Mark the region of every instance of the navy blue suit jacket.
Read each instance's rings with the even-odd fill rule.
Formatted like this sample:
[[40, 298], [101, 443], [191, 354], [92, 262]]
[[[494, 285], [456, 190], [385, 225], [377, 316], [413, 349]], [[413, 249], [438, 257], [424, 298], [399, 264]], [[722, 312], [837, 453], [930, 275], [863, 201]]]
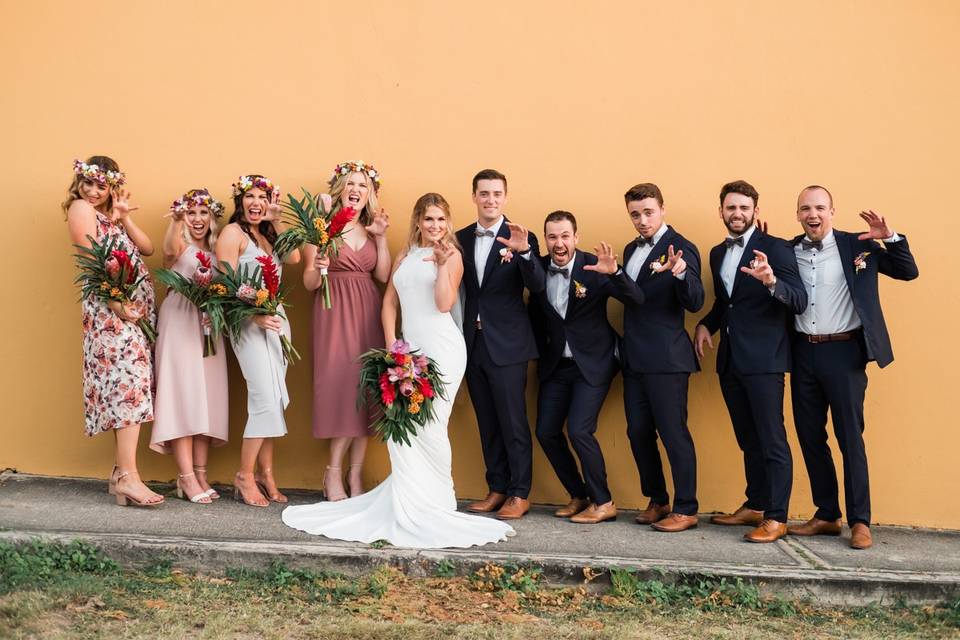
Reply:
[[[868, 358], [876, 361], [881, 369], [891, 363], [894, 359], [890, 340], [881, 307], [878, 286], [878, 275], [883, 274], [898, 280], [912, 280], [919, 276], [919, 271], [905, 236], [895, 243], [879, 243], [873, 240], [858, 240], [859, 234], [833, 229], [847, 285], [856, 311], [862, 323]], [[853, 261], [865, 252], [864, 268], [857, 272]], [[801, 235], [792, 239], [792, 246], [798, 244], [805, 236]]]
[[[532, 292], [543, 290], [544, 276], [539, 261], [523, 259], [515, 254], [510, 262], [503, 262], [499, 250], [505, 246], [495, 240], [485, 264], [482, 287], [478, 281], [474, 256], [476, 222], [456, 232], [456, 237], [463, 250], [465, 295], [463, 328], [468, 355], [471, 351], [476, 335], [476, 320], [479, 313], [486, 347], [494, 363], [499, 366], [522, 363], [539, 357], [523, 295], [525, 287]], [[539, 255], [539, 245], [533, 233], [527, 233], [533, 258]], [[508, 238], [510, 234], [505, 218], [497, 237]]]
[[[648, 264], [642, 266], [636, 281], [644, 294], [644, 301], [642, 306], [629, 301], [625, 303], [622, 359], [625, 371], [639, 373], [671, 373], [694, 372], [700, 370], [693, 346], [684, 324], [685, 311], [696, 312], [703, 308], [704, 292], [700, 275], [700, 257], [696, 246], [668, 226], [667, 230], [650, 252]], [[668, 272], [655, 273], [649, 267], [649, 263], [665, 257], [671, 244], [676, 252], [682, 250], [687, 266], [683, 281]], [[626, 265], [638, 247], [634, 240], [623, 249], [624, 263]]]
[[[746, 374], [781, 373], [789, 371], [791, 366], [790, 325], [794, 313], [802, 313], [807, 304], [807, 296], [800, 277], [793, 247], [785, 240], [764, 234], [757, 228], [746, 245], [736, 272], [732, 293], [729, 297], [720, 276], [721, 264], [727, 250], [725, 244], [721, 243], [712, 248], [709, 257], [716, 298], [711, 309], [699, 323], [713, 333], [720, 332], [717, 360], [717, 373], [725, 373], [731, 371]], [[753, 249], [766, 253], [777, 280], [773, 295], [760, 281], [741, 271], [755, 257]]]
[[[610, 297], [635, 304], [643, 304], [643, 291], [623, 272], [616, 276], [584, 270], [584, 265], [598, 263], [595, 255], [576, 250], [571, 276], [568, 282], [568, 305], [565, 317], [560, 316], [548, 299], [545, 289], [530, 295], [530, 312], [540, 352], [537, 375], [541, 381], [549, 378], [561, 360], [565, 343], [569, 344], [573, 359], [587, 383], [593, 386], [604, 386], [609, 384], [619, 368], [615, 352], [619, 337], [609, 322], [607, 315], [607, 302]], [[545, 274], [550, 263], [550, 256], [539, 257], [541, 269]], [[577, 296], [578, 282], [581, 286], [581, 295]]]

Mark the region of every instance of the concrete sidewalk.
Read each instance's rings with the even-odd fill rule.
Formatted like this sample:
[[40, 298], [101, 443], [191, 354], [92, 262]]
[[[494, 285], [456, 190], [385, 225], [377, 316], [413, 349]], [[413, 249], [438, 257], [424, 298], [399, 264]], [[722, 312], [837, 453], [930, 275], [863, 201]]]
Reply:
[[[808, 597], [831, 604], [862, 604], [873, 602], [929, 603], [960, 596], [960, 532], [873, 526], [875, 547], [864, 551], [849, 549], [847, 530], [843, 537], [789, 538], [773, 544], [759, 545], [741, 541], [745, 528], [711, 526], [703, 516], [700, 527], [680, 534], [663, 534], [633, 523], [634, 512], [622, 512], [617, 522], [581, 526], [552, 517], [552, 508], [538, 507], [514, 525], [518, 535], [503, 543], [465, 550], [420, 551], [335, 541], [287, 528], [280, 520], [280, 504], [257, 510], [232, 500], [232, 491], [222, 490], [224, 498], [211, 505], [194, 505], [169, 496], [166, 505], [150, 509], [116, 507], [103, 481], [43, 477], [9, 473], [0, 475], [0, 540], [13, 541], [37, 536], [58, 540], [87, 539], [124, 564], [142, 565], [163, 557], [184, 568], [210, 571], [232, 566], [264, 566], [277, 559], [291, 566], [308, 566], [351, 573], [390, 562], [413, 574], [432, 575], [439, 561], [450, 561], [458, 573], [467, 573], [487, 562], [520, 562], [538, 564], [552, 583], [581, 583], [585, 566], [598, 571], [613, 567], [634, 569], [651, 578], [667, 580], [680, 574], [740, 578], [759, 584], [766, 592], [793, 597]], [[314, 503], [319, 495], [309, 492], [290, 492], [291, 504]], [[605, 573], [597, 582], [610, 579]]]

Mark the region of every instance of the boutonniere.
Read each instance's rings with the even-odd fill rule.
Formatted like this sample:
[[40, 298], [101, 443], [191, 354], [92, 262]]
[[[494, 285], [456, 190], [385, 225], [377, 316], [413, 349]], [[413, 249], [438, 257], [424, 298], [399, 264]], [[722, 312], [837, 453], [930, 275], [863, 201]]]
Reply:
[[578, 281], [574, 280], [573, 282], [575, 290], [575, 298], [585, 298], [588, 290], [583, 284]]
[[501, 257], [500, 264], [512, 262], [511, 261], [513, 257], [513, 253], [511, 249], [507, 247], [504, 247], [500, 249], [499, 253]]
[[854, 259], [853, 263], [855, 268], [855, 273], [858, 273], [862, 270], [866, 268], [866, 259], [870, 254], [869, 250], [861, 253]]
[[654, 261], [650, 262], [649, 267], [652, 272], [657, 273], [662, 271], [667, 259], [666, 254], [660, 256], [660, 258]]

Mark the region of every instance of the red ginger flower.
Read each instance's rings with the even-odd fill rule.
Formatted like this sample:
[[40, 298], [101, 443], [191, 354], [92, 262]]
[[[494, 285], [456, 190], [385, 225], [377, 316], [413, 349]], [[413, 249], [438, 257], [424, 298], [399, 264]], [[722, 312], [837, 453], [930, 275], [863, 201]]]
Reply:
[[343, 231], [345, 225], [355, 217], [357, 213], [355, 209], [351, 207], [345, 207], [335, 214], [328, 229], [328, 234], [331, 236], [335, 236]]
[[385, 373], [380, 375], [379, 383], [381, 394], [381, 400], [386, 406], [390, 406], [394, 403], [396, 396], [395, 390], [393, 385], [389, 380], [389, 376]]
[[[126, 274], [125, 284], [129, 284], [133, 282], [136, 276], [136, 273], [129, 256], [124, 250], [112, 250], [111, 255], [116, 261], [119, 267], [119, 272]], [[111, 271], [111, 265], [108, 264], [108, 272]], [[111, 277], [115, 277], [116, 273], [110, 273]]]
[[255, 259], [261, 266], [264, 284], [270, 295], [271, 299], [275, 299], [280, 287], [280, 279], [276, 264], [270, 256], [260, 256]]
[[417, 380], [419, 387], [420, 392], [424, 397], [429, 399], [434, 397], [434, 391], [432, 386], [428, 378], [422, 377]]
[[210, 257], [206, 253], [202, 251], [198, 251], [196, 254], [196, 258], [201, 266], [209, 270], [212, 266], [212, 261]]

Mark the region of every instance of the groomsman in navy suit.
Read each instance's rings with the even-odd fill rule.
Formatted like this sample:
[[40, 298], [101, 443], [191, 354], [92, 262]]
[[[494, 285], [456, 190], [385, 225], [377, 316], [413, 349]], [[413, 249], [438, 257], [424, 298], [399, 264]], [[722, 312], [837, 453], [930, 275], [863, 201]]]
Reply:
[[[685, 311], [698, 312], [704, 304], [704, 293], [700, 276], [700, 259], [697, 247], [666, 224], [662, 193], [656, 184], [635, 185], [625, 195], [627, 211], [639, 236], [626, 246], [623, 253], [625, 268], [630, 280], [637, 283], [644, 293], [645, 302], [642, 306], [630, 301], [625, 302], [623, 349], [624, 399], [628, 435], [640, 476], [642, 493], [649, 498], [649, 505], [635, 519], [640, 524], [649, 524], [659, 531], [678, 532], [697, 526], [698, 501], [696, 496], [697, 468], [695, 447], [687, 426], [687, 400], [689, 375], [700, 370], [693, 346], [684, 324]], [[658, 435], [662, 439], [671, 467], [675, 496], [671, 509], [657, 443]]]
[[[539, 348], [538, 376], [540, 381], [536, 435], [558, 477], [571, 498], [568, 504], [554, 513], [558, 517], [568, 517], [575, 523], [593, 524], [616, 519], [617, 511], [607, 484], [603, 455], [595, 436], [599, 413], [619, 365], [616, 357], [618, 336], [607, 319], [607, 301], [612, 296], [624, 302], [643, 304], [643, 293], [618, 264], [610, 246], [602, 242], [595, 255], [575, 249], [579, 239], [575, 215], [565, 211], [554, 211], [545, 218], [544, 229], [547, 255], [539, 258], [546, 275], [546, 290], [531, 294], [530, 311]], [[580, 464], [580, 471], [568, 445], [568, 437]], [[563, 431], [564, 421], [567, 425], [567, 437]]]
[[501, 519], [518, 519], [529, 510], [528, 496], [532, 480], [532, 441], [526, 409], [525, 392], [528, 361], [539, 356], [522, 294], [525, 287], [532, 292], [543, 291], [545, 279], [538, 257], [539, 251], [536, 237], [521, 226], [508, 221], [502, 212], [507, 198], [507, 178], [496, 170], [484, 169], [473, 178], [473, 200], [477, 209], [477, 221], [455, 234], [463, 250], [466, 295], [463, 326], [468, 358], [465, 376], [478, 423], [489, 491], [486, 498], [467, 506], [468, 511], [493, 512]]
[[720, 215], [730, 235], [723, 242], [712, 248], [709, 258], [714, 282], [715, 300], [711, 309], [696, 327], [695, 348], [702, 359], [704, 343], [713, 348], [712, 333], [721, 332], [716, 365], [722, 393], [729, 412], [738, 444], [744, 455], [747, 501], [734, 514], [713, 516], [710, 521], [716, 524], [756, 526], [743, 537], [750, 542], [774, 542], [787, 534], [787, 513], [792, 484], [792, 458], [785, 431], [783, 413], [784, 375], [791, 366], [791, 341], [788, 328], [792, 315], [802, 313], [807, 306], [807, 298], [792, 249], [786, 241], [765, 234], [755, 223], [759, 213], [757, 190], [743, 180], [725, 184], [720, 193]]
[[794, 317], [793, 367], [791, 389], [795, 423], [817, 510], [811, 521], [787, 529], [791, 535], [840, 535], [841, 529], [837, 477], [827, 439], [826, 423], [828, 407], [843, 460], [846, 515], [851, 531], [851, 547], [861, 550], [872, 546], [868, 469], [864, 441], [864, 400], [867, 384], [866, 363], [874, 359], [882, 369], [894, 360], [879, 298], [878, 277], [880, 273], [899, 280], [913, 280], [919, 272], [905, 237], [892, 232], [884, 218], [869, 210], [860, 214], [869, 227], [865, 233], [851, 233], [833, 229], [834, 210], [832, 196], [826, 188], [816, 185], [805, 188], [798, 197], [797, 217], [805, 233], [792, 239], [800, 274], [810, 302], [805, 311]]

